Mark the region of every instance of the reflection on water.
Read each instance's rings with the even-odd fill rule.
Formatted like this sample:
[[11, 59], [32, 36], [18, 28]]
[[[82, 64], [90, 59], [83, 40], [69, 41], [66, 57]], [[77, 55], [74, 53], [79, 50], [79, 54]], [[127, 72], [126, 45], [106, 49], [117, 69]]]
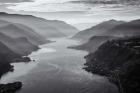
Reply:
[[69, 49], [66, 47], [79, 43], [76, 41], [64, 38], [60, 38], [62, 39], [54, 39], [56, 42], [48, 44], [43, 45], [39, 51], [35, 52], [30, 55], [31, 58], [36, 60], [36, 62], [32, 62], [27, 64], [21, 63], [15, 64], [15, 71], [12, 73], [10, 73], [3, 77], [2, 82], [11, 82], [16, 81], [18, 80], [23, 82], [23, 87], [19, 93], [118, 93], [118, 90], [115, 85], [111, 84], [105, 77], [102, 77], [97, 75], [93, 75], [83, 70], [83, 64], [85, 63], [84, 56], [88, 54], [86, 53], [88, 52]]

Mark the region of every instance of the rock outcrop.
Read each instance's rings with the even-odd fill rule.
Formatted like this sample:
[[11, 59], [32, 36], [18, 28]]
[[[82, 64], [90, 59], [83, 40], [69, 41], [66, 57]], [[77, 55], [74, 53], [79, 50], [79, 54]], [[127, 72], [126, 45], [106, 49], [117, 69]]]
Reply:
[[15, 83], [2, 84], [0, 84], [0, 93], [14, 93], [22, 88], [22, 83], [20, 82], [13, 82]]

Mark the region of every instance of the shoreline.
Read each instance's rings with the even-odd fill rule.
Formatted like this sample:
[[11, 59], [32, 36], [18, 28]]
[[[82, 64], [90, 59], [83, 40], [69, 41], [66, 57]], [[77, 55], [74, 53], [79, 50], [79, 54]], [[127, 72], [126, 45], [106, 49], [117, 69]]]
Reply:
[[86, 60], [85, 67], [84, 69], [89, 72], [103, 76], [106, 76], [110, 82], [114, 83], [118, 88], [120, 92], [121, 93], [130, 93], [134, 92], [135, 93], [140, 93], [137, 91], [140, 91], [139, 88], [140, 84], [139, 86], [139, 61], [140, 51], [139, 47], [137, 48], [135, 48], [135, 46], [139, 46], [140, 42], [139, 44], [140, 37], [131, 37], [133, 38], [124, 39], [120, 39], [109, 41], [108, 41], [99, 47], [98, 50], [93, 53], [91, 53], [86, 56], [85, 57]]
[[[29, 58], [31, 57], [27, 56], [34, 52], [39, 50], [40, 49], [39, 46], [37, 46], [38, 48], [34, 50], [30, 53], [27, 54], [23, 56], [20, 56], [20, 58], [15, 58], [13, 59], [9, 62], [5, 62], [4, 66], [3, 64], [2, 67], [0, 74], [0, 82], [2, 77], [3, 76], [5, 75], [9, 72], [14, 72], [14, 66], [10, 64], [13, 63], [20, 63], [25, 62], [23, 63], [28, 63], [32, 61], [34, 62], [36, 60]], [[16, 81], [12, 83], [8, 83], [4, 84], [0, 83], [0, 93], [6, 93], [9, 92], [7, 93], [11, 92], [12, 92], [12, 93], [17, 91], [21, 89], [22, 87], [22, 82], [20, 81]]]
[[[3, 66], [3, 67], [0, 74], [0, 82], [2, 77], [3, 76], [10, 72], [14, 72], [14, 66], [10, 64], [13, 63], [24, 63], [35, 62], [35, 60], [34, 59], [30, 59], [32, 58], [28, 56], [30, 55], [34, 52], [39, 51], [37, 50], [41, 49], [39, 46], [41, 45], [36, 46], [39, 48], [37, 48], [27, 54], [23, 55], [22, 54], [19, 58], [15, 58], [9, 62], [5, 62], [5, 66]], [[15, 81], [12, 83], [8, 83], [4, 84], [0, 83], [0, 93], [10, 92], [12, 92], [10, 91], [15, 92], [21, 89], [22, 87], [23, 86], [21, 81]], [[45, 44], [49, 44], [57, 41], [51, 41], [46, 43]], [[44, 44], [40, 44], [43, 45], [44, 45]]]
[[[22, 82], [20, 81], [16, 81], [12, 83], [8, 83], [4, 84], [0, 83], [0, 93], [7, 93], [12, 92], [13, 93], [21, 89], [22, 87]], [[26, 62], [24, 63], [29, 62], [31, 61], [30, 57], [23, 57], [21, 58], [15, 59], [14, 62], [8, 63], [7, 65], [9, 66], [4, 66], [4, 69], [2, 70], [4, 70], [1, 74], [0, 81], [1, 79], [1, 77], [5, 75], [9, 72], [13, 72], [14, 70], [14, 66], [10, 64], [13, 63]]]

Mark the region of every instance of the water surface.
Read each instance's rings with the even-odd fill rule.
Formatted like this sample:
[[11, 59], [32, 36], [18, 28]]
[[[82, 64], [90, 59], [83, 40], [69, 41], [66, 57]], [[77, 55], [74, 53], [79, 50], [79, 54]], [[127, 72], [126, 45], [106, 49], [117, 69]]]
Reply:
[[15, 70], [13, 73], [9, 73], [6, 75], [2, 77], [1, 82], [4, 83], [18, 81], [22, 81], [23, 83], [23, 88], [17, 93], [118, 93], [118, 90], [116, 86], [112, 84], [104, 77], [103, 77], [86, 72], [83, 68], [84, 66], [85, 60], [83, 57], [89, 53], [86, 52], [77, 50], [69, 49], [66, 47], [73, 45], [78, 44], [78, 41], [72, 40], [65, 38], [61, 38], [57, 39], [53, 39], [53, 40], [57, 41], [49, 44], [42, 45], [40, 50], [36, 52], [33, 52], [30, 56], [31, 58], [36, 60], [36, 62], [24, 63], [18, 63], [12, 64], [15, 66]]

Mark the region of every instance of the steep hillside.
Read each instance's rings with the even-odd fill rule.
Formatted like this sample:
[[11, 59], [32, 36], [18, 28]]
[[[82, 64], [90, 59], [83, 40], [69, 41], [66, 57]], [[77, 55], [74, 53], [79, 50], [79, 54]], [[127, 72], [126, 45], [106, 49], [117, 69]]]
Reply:
[[10, 22], [2, 20], [0, 20], [0, 27], [4, 26], [8, 24], [10, 24]]
[[86, 41], [93, 36], [99, 36], [97, 35], [101, 36], [99, 35], [105, 35], [102, 33], [105, 33], [109, 30], [118, 25], [124, 23], [123, 21], [109, 20], [110, 21], [106, 21], [101, 23], [97, 25], [92, 27], [92, 28], [87, 29], [78, 33], [71, 38], [76, 39], [78, 39], [84, 41]]
[[85, 50], [89, 52], [93, 52], [97, 49], [98, 49], [99, 46], [108, 40], [111, 40], [116, 38], [118, 37], [108, 36], [95, 36], [91, 37], [89, 41], [80, 45], [69, 47], [70, 48], [81, 50]]
[[[111, 21], [104, 22], [96, 26], [91, 29], [80, 32], [72, 38], [81, 39], [82, 39], [82, 43], [84, 40], [84, 44], [78, 45], [80, 46], [74, 46], [69, 48], [79, 49], [82, 50], [86, 50], [90, 52], [94, 52], [101, 44], [108, 40], [110, 40], [116, 38], [124, 37], [139, 36], [140, 34], [140, 20], [134, 20], [129, 22], [125, 22], [119, 21], [120, 22], [113, 20], [109, 20]], [[88, 40], [86, 39], [91, 36], [92, 37]], [[92, 30], [96, 28], [97, 29], [101, 29], [99, 30]], [[98, 33], [98, 35], [96, 31], [100, 31]], [[96, 33], [97, 35], [98, 36], [94, 36]], [[111, 25], [112, 22], [113, 25]], [[115, 23], [116, 25], [116, 26], [114, 25]], [[94, 33], [94, 35], [92, 34]], [[110, 27], [109, 25], [110, 24]], [[104, 29], [106, 30], [103, 30]]]
[[53, 20], [54, 21], [49, 20], [45, 20], [45, 19], [29, 15], [12, 14], [9, 14], [1, 12], [0, 15], [0, 19], [9, 21], [10, 22], [18, 23], [22, 24], [26, 26], [28, 26], [34, 30], [38, 33], [44, 36], [45, 37], [62, 37], [73, 34], [77, 32], [78, 32], [78, 30], [72, 26], [61, 21]]
[[41, 36], [35, 32], [31, 29], [27, 27], [20, 24], [16, 24], [10, 23], [12, 24], [8, 24], [4, 26], [0, 27], [0, 32], [5, 34], [5, 35], [9, 36], [13, 38], [17, 38], [24, 37], [28, 39], [29, 41], [30, 42], [35, 45], [38, 45], [43, 44], [48, 42], [50, 42], [45, 39], [46, 38], [42, 38], [42, 36]]
[[38, 46], [34, 45], [28, 41], [25, 37], [16, 38], [12, 38], [5, 35], [1, 33], [0, 34], [0, 41], [13, 51], [23, 56], [25, 56], [29, 54], [33, 51], [37, 50], [38, 48]]
[[21, 58], [21, 56], [9, 49], [7, 46], [0, 42], [0, 48], [1, 52], [0, 50], [1, 57], [0, 55], [1, 58], [5, 58], [6, 61], [13, 61], [13, 59], [17, 58]]
[[0, 41], [0, 78], [1, 76], [1, 75], [7, 72], [11, 69], [11, 65], [9, 63], [13, 61], [13, 60], [19, 58], [17, 59], [21, 58], [21, 56], [12, 51], [6, 46], [2, 43]]
[[140, 91], [140, 72], [139, 74], [140, 68], [140, 36], [136, 37], [126, 38], [124, 38], [116, 40], [108, 41], [100, 46], [97, 51], [96, 51], [93, 53], [91, 53], [85, 57], [87, 62], [85, 64], [85, 69], [90, 72], [102, 75], [109, 77], [109, 80], [115, 83], [118, 87], [121, 93], [139, 93]]

